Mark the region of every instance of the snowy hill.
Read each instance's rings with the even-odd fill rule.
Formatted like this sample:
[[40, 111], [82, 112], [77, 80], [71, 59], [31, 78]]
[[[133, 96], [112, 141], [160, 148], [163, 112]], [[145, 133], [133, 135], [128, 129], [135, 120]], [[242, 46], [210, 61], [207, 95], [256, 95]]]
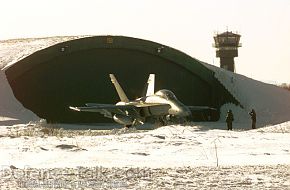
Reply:
[[226, 111], [229, 109], [232, 109], [235, 115], [236, 121], [245, 123], [250, 122], [248, 113], [251, 109], [255, 109], [257, 116], [257, 120], [258, 126], [262, 126], [281, 123], [290, 120], [290, 92], [277, 86], [271, 84], [267, 84], [244, 76], [239, 74], [233, 73], [228, 71], [208, 64], [203, 64], [215, 72], [215, 76], [225, 87], [240, 103], [243, 107], [243, 110], [241, 107], [230, 104], [224, 105], [222, 108], [221, 119], [225, 118]]
[[33, 113], [29, 110], [25, 109], [19, 101], [14, 97], [13, 92], [6, 78], [4, 71], [0, 70], [0, 125], [10, 125], [18, 123], [27, 123], [31, 121], [39, 120], [39, 118]]
[[[252, 108], [256, 110], [257, 116], [257, 125], [260, 126], [282, 123], [290, 120], [290, 92], [276, 86], [257, 81], [235, 73], [229, 72], [223, 69], [204, 63], [203, 64], [207, 67], [215, 72], [215, 76], [236, 99], [240, 102], [243, 107], [241, 107], [231, 104], [224, 105], [221, 110], [221, 121], [224, 121], [225, 116], [228, 109], [232, 109], [235, 117], [235, 123], [241, 127], [248, 128], [251, 122], [248, 113]], [[70, 37], [55, 37], [31, 39], [20, 39], [0, 41], [0, 67], [3, 70], [23, 58], [39, 50], [56, 44], [62, 42], [75, 39], [78, 39], [87, 36], [74, 36]], [[8, 84], [3, 71], [1, 71], [0, 78], [1, 82], [0, 89], [1, 102], [0, 103], [0, 115], [4, 121], [4, 117], [10, 117], [22, 120], [26, 122], [28, 120], [34, 120], [35, 116], [30, 112], [24, 109], [18, 101], [13, 97], [11, 89]]]

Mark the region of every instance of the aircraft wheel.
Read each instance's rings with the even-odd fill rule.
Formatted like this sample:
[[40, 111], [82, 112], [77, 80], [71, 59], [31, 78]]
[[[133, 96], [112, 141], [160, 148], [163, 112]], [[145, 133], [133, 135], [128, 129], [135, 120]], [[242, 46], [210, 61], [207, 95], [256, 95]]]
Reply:
[[160, 117], [159, 120], [161, 126], [166, 126], [168, 122], [167, 122], [166, 118], [162, 117]]
[[124, 125], [124, 128], [128, 129], [132, 127], [132, 125]]
[[181, 118], [180, 119], [180, 123], [183, 124], [184, 124], [188, 121], [187, 118], [183, 118], [185, 117]]

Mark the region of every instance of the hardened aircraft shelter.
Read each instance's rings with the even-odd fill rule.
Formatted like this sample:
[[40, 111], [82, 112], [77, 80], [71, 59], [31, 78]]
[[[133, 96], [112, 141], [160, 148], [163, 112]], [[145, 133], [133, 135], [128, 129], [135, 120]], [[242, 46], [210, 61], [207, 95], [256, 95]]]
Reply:
[[15, 96], [24, 106], [32, 111], [40, 117], [45, 119], [50, 122], [71, 123], [98, 123], [111, 122], [113, 121], [97, 113], [85, 113], [75, 112], [69, 109], [69, 106], [81, 106], [88, 102], [93, 103], [115, 103], [119, 101], [118, 96], [110, 80], [109, 74], [114, 73], [130, 100], [144, 95], [147, 80], [150, 73], [156, 73], [156, 90], [164, 89], [168, 89], [174, 92], [178, 99], [186, 105], [215, 107], [218, 111], [197, 112], [193, 113], [192, 119], [196, 121], [207, 120], [217, 120], [219, 117], [219, 108], [224, 104], [230, 102], [238, 104], [231, 94], [226, 90], [214, 76], [214, 72], [207, 68], [198, 60], [189, 56], [182, 52], [168, 46], [150, 41], [128, 37], [120, 36], [94, 36], [63, 42], [38, 51], [19, 61], [5, 70], [9, 82]]

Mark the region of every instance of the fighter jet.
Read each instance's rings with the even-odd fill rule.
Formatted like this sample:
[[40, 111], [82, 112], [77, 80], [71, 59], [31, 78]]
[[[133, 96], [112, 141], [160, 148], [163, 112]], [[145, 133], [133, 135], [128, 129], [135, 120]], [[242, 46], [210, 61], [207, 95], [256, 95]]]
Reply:
[[104, 115], [104, 117], [113, 118], [113, 120], [119, 124], [129, 127], [144, 124], [148, 119], [160, 122], [163, 125], [169, 123], [167, 122], [185, 121], [187, 117], [191, 116], [191, 112], [190, 110], [194, 109], [195, 110], [208, 109], [208, 107], [192, 106], [186, 106], [178, 100], [172, 91], [164, 89], [160, 90], [155, 93], [155, 74], [150, 74], [147, 83], [147, 87], [146, 96], [130, 101], [114, 75], [110, 73], [111, 80], [120, 98], [120, 102], [113, 104], [106, 104], [86, 103], [84, 107], [69, 107], [71, 110], [83, 112], [98, 112]]

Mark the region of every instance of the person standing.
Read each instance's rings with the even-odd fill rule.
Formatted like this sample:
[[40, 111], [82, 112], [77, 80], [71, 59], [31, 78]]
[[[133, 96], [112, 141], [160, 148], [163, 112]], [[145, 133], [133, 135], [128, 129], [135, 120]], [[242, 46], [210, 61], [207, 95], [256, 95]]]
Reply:
[[233, 110], [228, 110], [226, 118], [227, 126], [228, 130], [232, 130], [232, 122], [234, 121], [234, 117], [232, 111]]
[[254, 109], [253, 108], [249, 114], [251, 116], [252, 122], [252, 129], [256, 129], [256, 113]]

